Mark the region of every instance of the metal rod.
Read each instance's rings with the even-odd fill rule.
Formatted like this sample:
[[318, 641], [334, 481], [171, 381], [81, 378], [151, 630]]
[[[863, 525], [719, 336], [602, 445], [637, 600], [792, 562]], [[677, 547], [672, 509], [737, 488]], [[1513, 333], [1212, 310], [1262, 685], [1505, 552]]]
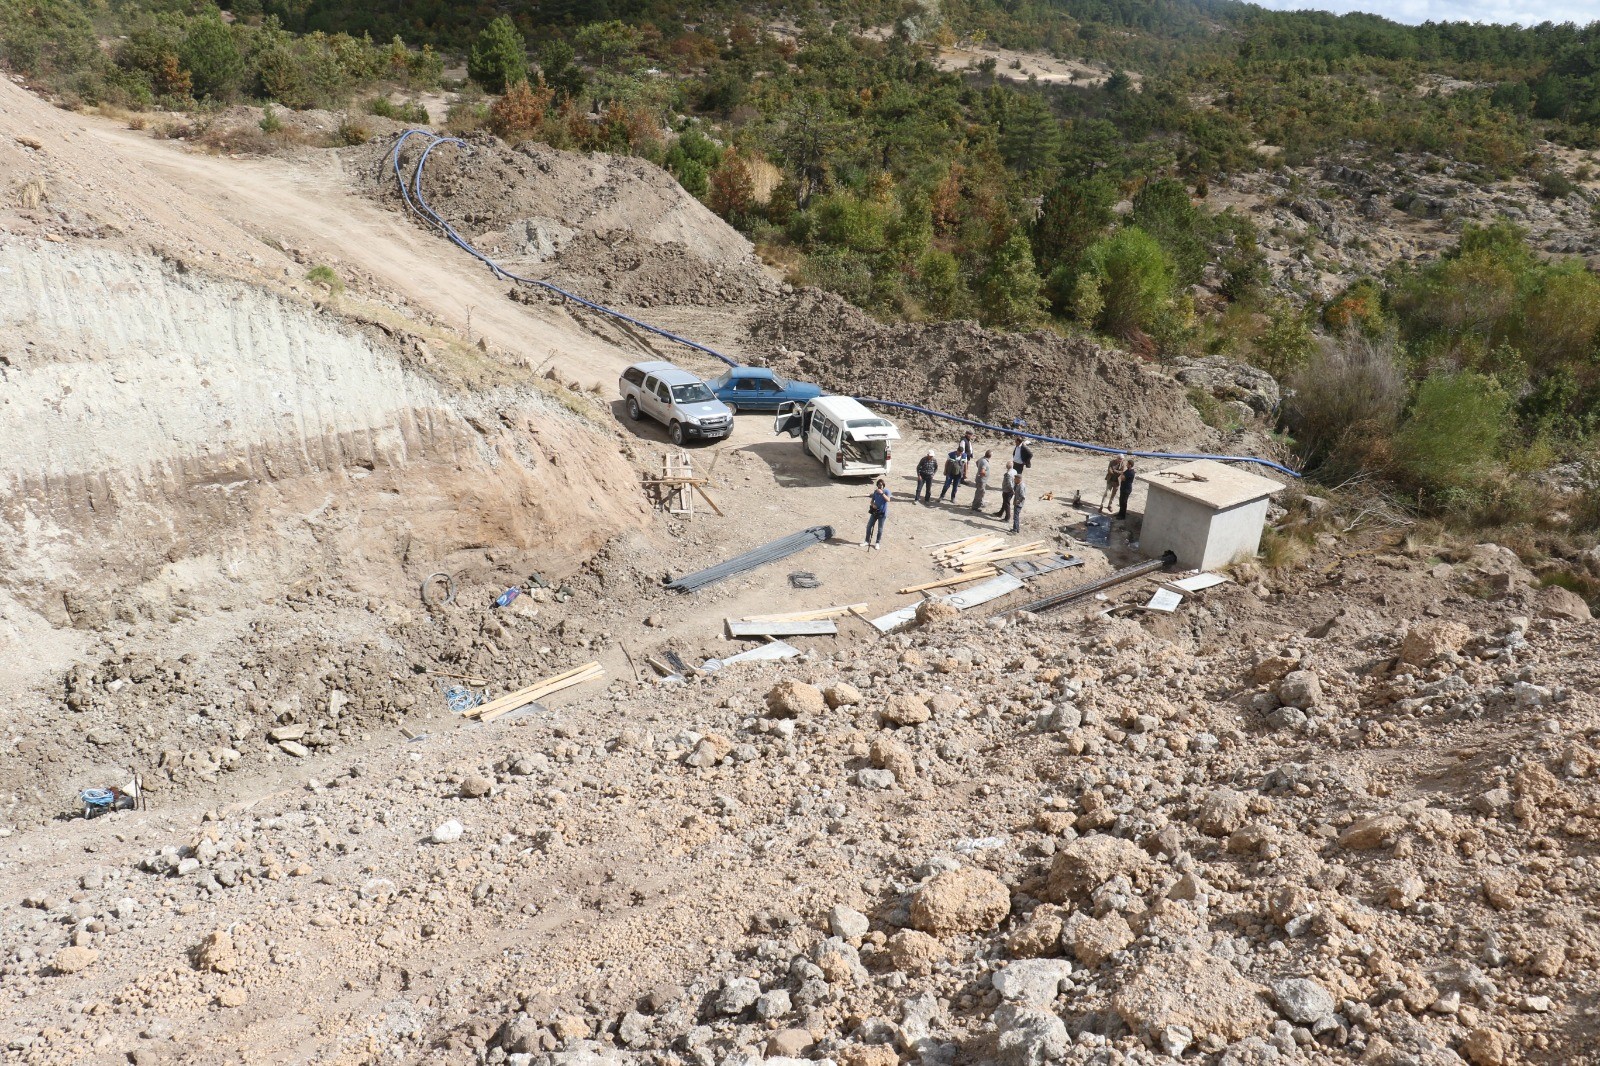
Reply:
[[1176, 566], [1176, 555], [1168, 549], [1160, 558], [1126, 567], [1102, 578], [1083, 583], [1047, 597], [1000, 612], [1002, 616], [1024, 611], [1039, 613], [1057, 608], [1070, 602], [1147, 574]]

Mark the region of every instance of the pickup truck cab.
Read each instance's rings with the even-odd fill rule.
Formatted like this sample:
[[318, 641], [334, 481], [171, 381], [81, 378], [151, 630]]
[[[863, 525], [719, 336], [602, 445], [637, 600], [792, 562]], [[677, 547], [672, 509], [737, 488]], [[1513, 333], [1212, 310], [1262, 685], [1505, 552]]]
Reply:
[[774, 433], [798, 437], [807, 450], [821, 462], [832, 477], [869, 477], [887, 475], [892, 457], [891, 442], [900, 438], [893, 423], [871, 411], [854, 398], [839, 396], [822, 396], [804, 403], [786, 403], [779, 407], [774, 424]]
[[730, 435], [733, 428], [733, 414], [698, 377], [667, 361], [637, 363], [627, 368], [619, 379], [619, 391], [630, 419], [637, 421], [646, 415], [666, 426], [674, 444], [681, 446], [692, 440], [720, 440]]

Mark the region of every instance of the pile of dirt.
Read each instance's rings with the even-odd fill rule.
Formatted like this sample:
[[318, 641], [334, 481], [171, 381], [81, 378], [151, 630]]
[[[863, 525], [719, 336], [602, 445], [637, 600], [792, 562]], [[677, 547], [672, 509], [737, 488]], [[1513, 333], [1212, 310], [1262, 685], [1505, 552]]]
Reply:
[[1105, 349], [1089, 341], [1038, 331], [1026, 334], [989, 331], [967, 321], [922, 325], [881, 323], [833, 294], [805, 288], [760, 310], [751, 319], [746, 349], [785, 373], [820, 382], [834, 392], [915, 402], [949, 413], [1006, 426], [1020, 417], [1030, 431], [1112, 445], [1137, 445], [1157, 441], [1178, 447], [1207, 437], [1210, 432], [1187, 401], [1185, 386], [1123, 353]]
[[[751, 262], [722, 266], [710, 263], [679, 243], [654, 244], [625, 229], [577, 234], [554, 258], [534, 265], [525, 275], [553, 283], [596, 302], [633, 308], [746, 305], [776, 296], [779, 287]], [[525, 234], [533, 229], [533, 223], [522, 223]]]
[[[466, 147], [443, 145], [430, 154], [421, 189], [431, 206], [489, 254], [500, 254], [511, 265], [561, 260], [561, 252], [577, 238], [627, 231], [637, 243], [636, 252], [659, 246], [667, 257], [689, 255], [715, 268], [758, 271], [749, 242], [688, 193], [665, 171], [639, 158], [565, 152], [533, 141], [509, 146], [489, 134], [468, 135]], [[400, 202], [388, 156], [393, 141], [382, 140], [348, 150], [347, 158], [367, 191], [385, 202]], [[410, 174], [423, 145], [414, 140], [402, 152], [402, 171]]]

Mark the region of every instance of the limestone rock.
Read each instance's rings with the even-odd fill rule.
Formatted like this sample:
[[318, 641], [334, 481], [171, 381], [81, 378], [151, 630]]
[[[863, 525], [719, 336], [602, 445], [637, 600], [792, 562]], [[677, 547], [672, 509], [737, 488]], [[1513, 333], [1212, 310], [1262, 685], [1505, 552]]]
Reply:
[[1371, 850], [1385, 847], [1392, 843], [1405, 828], [1405, 821], [1395, 814], [1378, 814], [1359, 819], [1346, 828], [1337, 840], [1341, 847], [1352, 850]]
[[828, 911], [828, 926], [833, 935], [852, 942], [859, 942], [870, 930], [870, 922], [866, 916], [853, 908], [843, 905], [836, 905]]
[[913, 976], [924, 976], [932, 972], [936, 965], [947, 957], [948, 953], [943, 944], [934, 937], [913, 929], [899, 931], [887, 940], [886, 949], [890, 962], [896, 969]]
[[892, 735], [880, 734], [872, 740], [869, 750], [869, 756], [874, 766], [890, 772], [896, 781], [903, 786], [908, 785], [915, 780], [917, 775], [914, 757], [907, 746]]
[[739, 1014], [756, 1003], [761, 994], [760, 985], [754, 979], [746, 977], [724, 978], [721, 989], [714, 1002], [714, 1007], [718, 1014], [730, 1016]]
[[799, 1028], [789, 1028], [775, 1031], [767, 1039], [766, 1054], [769, 1058], [774, 1057], [799, 1057], [815, 1044], [815, 1039], [808, 1030]]
[[1007, 943], [1008, 950], [1015, 958], [1036, 958], [1053, 954], [1061, 936], [1063, 925], [1062, 918], [1055, 908], [1042, 905], [1032, 913], [1026, 922], [1012, 934]]
[[999, 1066], [1043, 1066], [1064, 1059], [1070, 1046], [1070, 1038], [1062, 1020], [1050, 1011], [1006, 1003], [995, 1013], [997, 1027], [996, 1054]]
[[708, 768], [718, 765], [733, 751], [734, 745], [730, 738], [714, 733], [708, 733], [699, 739], [692, 750], [684, 756], [684, 765], [696, 768]]
[[1320, 678], [1310, 670], [1301, 669], [1292, 671], [1279, 680], [1274, 687], [1274, 693], [1280, 702], [1286, 706], [1306, 710], [1314, 708], [1322, 697]]
[[1073, 965], [1065, 959], [1026, 959], [1008, 964], [995, 972], [991, 980], [994, 988], [1005, 1000], [1047, 1008], [1057, 996], [1062, 981], [1070, 979]]
[[1232, 789], [1224, 788], [1213, 791], [1203, 802], [1198, 813], [1198, 826], [1203, 833], [1214, 837], [1226, 837], [1244, 825], [1249, 815], [1248, 799], [1244, 794]]
[[882, 723], [887, 726], [896, 726], [915, 725], [930, 720], [931, 714], [926, 698], [903, 694], [890, 697], [879, 716]]
[[434, 828], [431, 834], [432, 843], [439, 844], [450, 843], [460, 839], [464, 832], [464, 826], [459, 820], [450, 819]]
[[1471, 1031], [1462, 1042], [1460, 1049], [1462, 1056], [1474, 1066], [1504, 1066], [1511, 1058], [1511, 1044], [1505, 1035], [1495, 1030], [1486, 1028], [1478, 1028]]
[[1269, 685], [1275, 683], [1291, 672], [1299, 668], [1301, 660], [1298, 654], [1279, 654], [1258, 661], [1250, 671], [1250, 680], [1257, 684]]
[[835, 682], [824, 691], [824, 698], [828, 707], [836, 709], [842, 706], [858, 705], [863, 702], [864, 698], [858, 689], [853, 685], [843, 682]]
[[1135, 938], [1133, 933], [1125, 918], [1119, 913], [1114, 911], [1101, 918], [1081, 921], [1069, 931], [1073, 953], [1079, 961], [1090, 967], [1098, 966], [1129, 946]]
[[226, 974], [234, 971], [238, 965], [238, 956], [229, 933], [223, 930], [216, 930], [211, 933], [198, 945], [193, 954], [194, 964], [197, 969]]
[[69, 946], [57, 952], [52, 961], [52, 968], [59, 974], [75, 974], [94, 964], [99, 959], [99, 953], [93, 949], [85, 946]]
[[988, 930], [997, 925], [1010, 912], [1010, 895], [1004, 884], [992, 874], [975, 868], [963, 867], [934, 875], [918, 890], [911, 904], [910, 915], [913, 927], [937, 937]]
[[1587, 622], [1592, 620], [1592, 612], [1584, 599], [1570, 590], [1558, 585], [1552, 585], [1542, 589], [1538, 596], [1537, 605], [1538, 614], [1543, 618], [1579, 622]]
[[1204, 951], [1190, 950], [1161, 955], [1148, 960], [1114, 993], [1112, 1008], [1135, 1033], [1154, 1046], [1159, 1046], [1162, 1033], [1175, 1026], [1187, 1029], [1197, 1040], [1214, 1035], [1226, 1041], [1237, 1040], [1268, 1025], [1273, 1015], [1264, 1002], [1263, 989], [1241, 975], [1231, 962]]
[[785, 680], [774, 686], [766, 695], [766, 704], [771, 715], [782, 718], [812, 717], [821, 714], [827, 707], [821, 691], [812, 685], [793, 680]]
[[218, 993], [216, 999], [217, 1005], [224, 1008], [235, 1008], [243, 1006], [248, 1000], [247, 992], [240, 988], [225, 988]]
[[1331, 994], [1316, 982], [1303, 978], [1292, 978], [1274, 981], [1271, 988], [1281, 1014], [1292, 1022], [1303, 1025], [1311, 1025], [1333, 1014], [1337, 1006]]
[[1445, 655], [1457, 652], [1471, 636], [1470, 630], [1460, 622], [1442, 619], [1430, 619], [1413, 626], [1402, 639], [1399, 655], [1402, 662], [1412, 665], [1426, 665]]
[[1149, 855], [1130, 841], [1102, 834], [1094, 834], [1074, 841], [1058, 852], [1053, 860], [1046, 887], [1046, 897], [1056, 902], [1083, 900], [1111, 878], [1124, 874], [1137, 882], [1153, 863]]
[[898, 1066], [899, 1056], [892, 1047], [876, 1044], [851, 1044], [840, 1049], [835, 1056], [839, 1066]]
[[957, 608], [941, 600], [933, 599], [924, 599], [917, 607], [915, 617], [916, 624], [920, 626], [931, 626], [950, 621], [958, 617], [960, 612]]

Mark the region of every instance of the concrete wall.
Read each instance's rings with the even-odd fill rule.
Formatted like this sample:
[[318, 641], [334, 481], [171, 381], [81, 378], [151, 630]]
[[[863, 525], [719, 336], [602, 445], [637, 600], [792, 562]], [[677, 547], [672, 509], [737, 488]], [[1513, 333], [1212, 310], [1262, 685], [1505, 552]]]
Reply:
[[1151, 557], [1158, 557], [1167, 550], [1173, 550], [1182, 568], [1212, 569], [1225, 565], [1241, 555], [1252, 556], [1257, 552], [1266, 518], [1268, 499], [1264, 498], [1220, 511], [1166, 490], [1157, 484], [1150, 484], [1140, 537], [1140, 551]]

